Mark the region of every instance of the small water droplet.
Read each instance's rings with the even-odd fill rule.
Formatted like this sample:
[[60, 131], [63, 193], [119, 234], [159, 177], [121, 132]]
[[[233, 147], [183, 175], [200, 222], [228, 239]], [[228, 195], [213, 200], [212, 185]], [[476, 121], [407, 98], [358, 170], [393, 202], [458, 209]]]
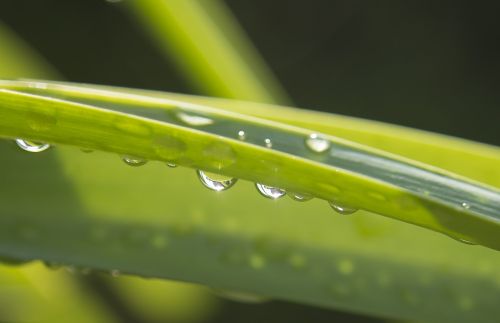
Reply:
[[50, 148], [50, 144], [36, 142], [22, 139], [16, 139], [15, 141], [16, 143], [22, 150], [30, 152], [41, 152], [46, 150]]
[[286, 191], [282, 189], [265, 185], [264, 184], [256, 183], [256, 187], [259, 192], [260, 193], [265, 197], [272, 199], [277, 199], [283, 197], [286, 193]]
[[237, 179], [216, 174], [199, 170], [197, 170], [198, 177], [204, 186], [214, 191], [223, 191], [228, 189], [234, 185], [237, 181]]
[[110, 271], [111, 276], [115, 277], [119, 277], [121, 274], [121, 272], [119, 270], [115, 269], [114, 269]]
[[137, 167], [137, 166], [141, 166], [147, 163], [147, 160], [138, 157], [128, 156], [123, 156], [122, 159], [127, 165]]
[[309, 194], [305, 194], [303, 193], [301, 194], [292, 192], [288, 192], [287, 195], [292, 199], [296, 201], [303, 202], [311, 200], [313, 197], [313, 196]]
[[272, 148], [273, 145], [271, 139], [267, 138], [263, 141], [265, 142], [265, 146], [268, 148]]
[[317, 153], [321, 153], [324, 152], [329, 149], [331, 145], [330, 143], [331, 142], [326, 139], [315, 133], [313, 133], [306, 138], [305, 142], [307, 147], [312, 151]]
[[465, 202], [461, 203], [461, 206], [465, 209], [470, 209], [470, 204], [466, 203], [468, 202]]
[[340, 214], [345, 215], [347, 215], [355, 213], [358, 209], [344, 205], [338, 203], [334, 201], [330, 201], [329, 203], [333, 210]]
[[238, 139], [244, 141], [246, 139], [246, 135], [245, 131], [241, 130], [238, 133]]
[[167, 166], [171, 168], [175, 168], [178, 166], [174, 163], [166, 163]]
[[194, 126], [204, 126], [209, 125], [214, 123], [214, 121], [213, 120], [203, 116], [195, 115], [188, 114], [184, 112], [180, 112], [176, 114], [176, 115], [180, 120], [189, 125]]

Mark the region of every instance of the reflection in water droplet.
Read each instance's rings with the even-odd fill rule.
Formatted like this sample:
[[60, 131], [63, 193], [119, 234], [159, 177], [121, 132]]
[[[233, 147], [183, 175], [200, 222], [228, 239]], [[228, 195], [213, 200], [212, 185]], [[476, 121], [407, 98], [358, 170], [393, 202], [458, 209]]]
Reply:
[[51, 147], [50, 146], [49, 144], [44, 143], [40, 143], [22, 139], [16, 139], [15, 141], [18, 146], [25, 151], [32, 152], [41, 152], [46, 150]]
[[166, 163], [167, 166], [171, 168], [175, 168], [178, 166], [174, 163]]
[[134, 166], [134, 167], [141, 166], [147, 163], [147, 160], [141, 158], [130, 156], [123, 156], [122, 159], [127, 165]]
[[465, 209], [469, 209], [470, 208], [470, 204], [466, 203], [468, 202], [464, 202], [460, 205]]
[[355, 213], [358, 209], [344, 205], [338, 203], [334, 201], [330, 201], [329, 203], [333, 210], [340, 214], [345, 215], [347, 215]]
[[282, 189], [265, 185], [264, 184], [256, 183], [256, 187], [259, 192], [260, 193], [265, 197], [272, 199], [277, 199], [283, 197], [286, 193], [286, 191]]
[[272, 148], [273, 145], [271, 139], [267, 138], [263, 141], [265, 142], [265, 146], [268, 148]]
[[331, 145], [329, 141], [327, 139], [323, 138], [317, 134], [316, 135], [315, 133], [308, 136], [305, 141], [307, 147], [312, 151], [317, 153], [321, 153], [324, 152], [329, 149]]
[[303, 202], [311, 200], [313, 197], [312, 195], [306, 194], [301, 194], [292, 192], [288, 192], [287, 195], [292, 199], [296, 201]]
[[244, 141], [246, 139], [246, 135], [245, 131], [241, 130], [238, 133], [238, 139]]
[[202, 171], [201, 170], [197, 170], [198, 177], [204, 186], [214, 191], [223, 191], [228, 189], [234, 185], [237, 181], [237, 179], [216, 174]]
[[184, 112], [180, 112], [176, 114], [178, 118], [185, 123], [192, 126], [203, 126], [213, 124], [214, 122], [213, 120], [206, 117], [194, 115], [191, 115]]

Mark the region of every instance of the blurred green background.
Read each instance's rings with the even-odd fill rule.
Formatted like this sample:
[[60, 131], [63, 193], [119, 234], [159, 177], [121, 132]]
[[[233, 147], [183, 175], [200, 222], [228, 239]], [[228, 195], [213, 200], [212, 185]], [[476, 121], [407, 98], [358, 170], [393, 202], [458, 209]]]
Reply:
[[[227, 0], [225, 3], [273, 72], [295, 106], [384, 121], [499, 145], [498, 125], [500, 118], [500, 44], [499, 2], [493, 1], [376, 1], [247, 1]], [[0, 267], [0, 322], [234, 322], [375, 322], [379, 319], [277, 301], [253, 305], [218, 298], [206, 288], [186, 284], [121, 276], [113, 278], [97, 274], [74, 273], [72, 268], [47, 269], [39, 262], [20, 267], [6, 266]], [[174, 59], [166, 59], [160, 48], [144, 30], [138, 19], [123, 8], [123, 3], [100, 0], [48, 1], [6, 0], [0, 2], [0, 20], [69, 81], [113, 85], [206, 95], [212, 94], [187, 78]], [[2, 77], [27, 77], [21, 73]]]

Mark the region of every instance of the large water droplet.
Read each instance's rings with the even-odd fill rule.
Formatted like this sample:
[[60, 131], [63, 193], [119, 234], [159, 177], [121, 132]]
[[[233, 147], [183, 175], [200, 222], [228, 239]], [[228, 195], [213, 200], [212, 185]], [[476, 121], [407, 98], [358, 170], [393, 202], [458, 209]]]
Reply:
[[301, 194], [293, 192], [288, 192], [287, 195], [292, 199], [296, 201], [303, 202], [311, 200], [313, 197], [312, 195], [306, 194]]
[[193, 126], [203, 126], [213, 124], [213, 120], [206, 117], [195, 115], [191, 115], [184, 112], [178, 112], [176, 116], [182, 121], [187, 124]]
[[286, 193], [286, 191], [282, 189], [265, 185], [264, 184], [256, 183], [256, 187], [259, 192], [260, 193], [265, 197], [272, 199], [277, 199], [283, 197]]
[[41, 152], [46, 150], [50, 148], [50, 144], [36, 142], [22, 139], [16, 139], [15, 141], [18, 146], [25, 151], [32, 152]]
[[337, 203], [339, 202], [333, 201], [329, 201], [329, 203], [333, 210], [340, 214], [345, 215], [347, 215], [355, 213], [358, 209], [348, 206]]
[[128, 156], [123, 156], [122, 160], [128, 165], [136, 167], [139, 166], [141, 166], [147, 163], [147, 160], [138, 157]]
[[266, 147], [268, 148], [272, 148], [273, 145], [271, 139], [267, 138], [264, 140], [264, 142]]
[[234, 185], [237, 181], [237, 179], [217, 174], [206, 172], [199, 170], [197, 170], [198, 177], [204, 186], [212, 190], [217, 191], [223, 191], [228, 189]]
[[246, 135], [245, 131], [241, 130], [238, 133], [238, 139], [244, 141], [246, 139]]
[[307, 147], [312, 151], [317, 153], [321, 153], [324, 152], [329, 149], [331, 145], [329, 141], [327, 139], [323, 138], [317, 134], [316, 135], [315, 133], [308, 136], [305, 141]]

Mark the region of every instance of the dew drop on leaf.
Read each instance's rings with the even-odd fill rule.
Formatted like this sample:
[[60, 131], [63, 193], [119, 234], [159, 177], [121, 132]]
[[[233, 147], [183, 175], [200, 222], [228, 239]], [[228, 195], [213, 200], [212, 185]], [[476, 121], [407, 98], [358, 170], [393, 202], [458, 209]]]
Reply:
[[265, 146], [268, 148], [272, 148], [273, 145], [271, 139], [267, 138], [263, 141], [265, 142]]
[[216, 191], [223, 191], [228, 189], [234, 185], [237, 181], [237, 179], [221, 175], [208, 172], [200, 171], [202, 170], [197, 170], [198, 177], [203, 185], [211, 190]]
[[147, 163], [147, 160], [138, 157], [128, 156], [123, 156], [122, 160], [128, 165], [131, 166], [138, 167], [136, 166], [141, 166]]
[[259, 193], [265, 197], [271, 199], [277, 199], [283, 197], [286, 193], [286, 191], [282, 189], [265, 185], [264, 184], [256, 183], [256, 187]]
[[358, 209], [348, 206], [337, 203], [339, 202], [333, 201], [329, 201], [329, 203], [333, 210], [340, 214], [345, 215], [347, 215], [355, 213]]
[[50, 146], [49, 144], [36, 142], [22, 139], [16, 139], [15, 141], [16, 143], [22, 150], [30, 152], [41, 152], [46, 150], [51, 147]]
[[166, 165], [170, 168], [175, 168], [178, 166], [174, 163], [166, 163]]
[[468, 202], [464, 202], [460, 204], [462, 205], [461, 206], [465, 209], [469, 209], [470, 208], [470, 204], [466, 203]]
[[317, 134], [316, 135], [315, 133], [308, 136], [305, 141], [306, 146], [312, 151], [316, 153], [321, 153], [326, 151], [330, 148], [331, 144], [330, 143], [327, 139], [323, 138]]
[[203, 116], [195, 115], [188, 114], [184, 112], [178, 112], [177, 115], [178, 119], [185, 123], [185, 124], [193, 126], [204, 126], [208, 125], [213, 124], [213, 120]]
[[287, 195], [292, 199], [296, 201], [303, 202], [311, 200], [313, 197], [312, 195], [306, 194], [301, 194], [293, 192], [288, 192]]
[[241, 130], [238, 133], [238, 139], [244, 141], [246, 139], [246, 135], [245, 131]]

